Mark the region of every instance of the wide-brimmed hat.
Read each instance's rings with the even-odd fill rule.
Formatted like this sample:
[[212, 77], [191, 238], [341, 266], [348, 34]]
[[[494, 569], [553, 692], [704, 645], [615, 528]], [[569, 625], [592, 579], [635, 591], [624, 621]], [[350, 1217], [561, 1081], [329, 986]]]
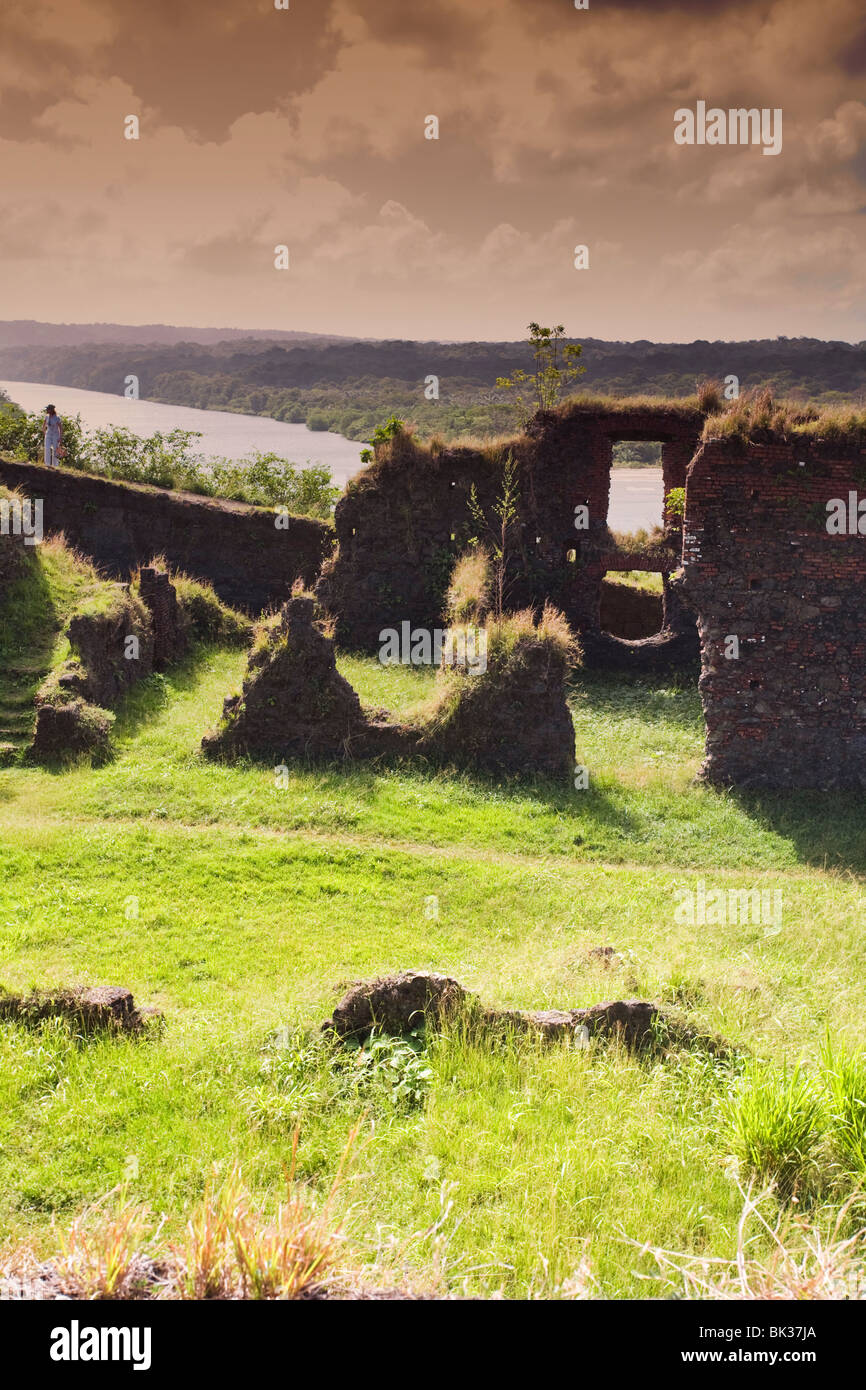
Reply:
[[50, 412], [50, 411], [54, 411], [56, 409], [54, 405], [55, 404], [48, 404], [45, 409]]

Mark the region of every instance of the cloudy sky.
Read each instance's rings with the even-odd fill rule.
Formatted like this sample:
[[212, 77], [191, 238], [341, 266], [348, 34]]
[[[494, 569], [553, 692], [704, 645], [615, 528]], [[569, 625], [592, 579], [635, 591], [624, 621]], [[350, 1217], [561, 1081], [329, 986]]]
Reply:
[[[575, 335], [658, 340], [811, 335], [866, 340], [866, 14], [862, 0], [594, 0], [582, 11], [570, 0], [290, 0], [286, 11], [260, 0], [4, 0], [0, 27], [0, 317], [64, 321], [165, 322], [420, 338], [518, 338], [529, 320], [562, 321]], [[707, 105], [783, 109], [783, 150], [774, 158], [751, 146], [682, 146], [673, 141], [675, 109]], [[589, 246], [590, 269], [574, 269], [575, 245]], [[274, 247], [289, 246], [290, 269], [274, 269]], [[123, 138], [128, 115], [139, 117], [140, 139]], [[439, 120], [439, 140], [425, 139], [425, 118]]]

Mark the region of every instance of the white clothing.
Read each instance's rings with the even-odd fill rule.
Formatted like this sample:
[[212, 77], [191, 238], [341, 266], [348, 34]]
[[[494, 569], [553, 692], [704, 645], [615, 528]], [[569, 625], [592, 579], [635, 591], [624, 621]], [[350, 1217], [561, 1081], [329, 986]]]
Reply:
[[58, 451], [61, 439], [61, 428], [59, 418], [56, 414], [52, 416], [46, 415], [45, 420], [46, 427], [44, 438], [44, 461], [47, 466], [59, 466]]

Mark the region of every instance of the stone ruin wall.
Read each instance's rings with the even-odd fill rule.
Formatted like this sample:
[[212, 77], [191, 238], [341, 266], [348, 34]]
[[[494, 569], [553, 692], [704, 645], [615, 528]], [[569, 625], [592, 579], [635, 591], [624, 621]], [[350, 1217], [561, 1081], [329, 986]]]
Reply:
[[[827, 501], [866, 490], [866, 450], [851, 439], [832, 443], [767, 437], [755, 444], [724, 437], [697, 444], [704, 419], [697, 413], [652, 408], [615, 411], [566, 406], [565, 411], [539, 414], [513, 446], [521, 492], [520, 545], [507, 606], [557, 604], [579, 632], [588, 667], [665, 672], [701, 652], [700, 688], [707, 730], [705, 776], [714, 783], [774, 787], [861, 787], [866, 785], [866, 635], [861, 612], [866, 576], [866, 536], [827, 533]], [[474, 531], [467, 505], [472, 482], [488, 515], [502, 476], [496, 452], [456, 447], [426, 450], [404, 436], [351, 484], [336, 508], [337, 555], [324, 564], [317, 596], [336, 619], [337, 639], [346, 648], [378, 650], [380, 630], [408, 621], [430, 630], [442, 625], [442, 598], [454, 559]], [[289, 547], [268, 514], [245, 508], [215, 510], [207, 504], [67, 473], [0, 461], [0, 481], [46, 498], [47, 530], [60, 530], [115, 574], [159, 549], [196, 576], [212, 580], [223, 597], [250, 609], [285, 601], [297, 572], [313, 577], [329, 548], [327, 527], [299, 523]], [[667, 519], [664, 545], [644, 554], [617, 551], [606, 528], [612, 442], [632, 439], [663, 440], [664, 489], [687, 486], [684, 528]], [[631, 642], [603, 633], [599, 615], [602, 577], [618, 569], [656, 570], [665, 576], [664, 629], [655, 637]], [[589, 530], [574, 530], [574, 509], [581, 503], [589, 508]], [[156, 588], [148, 595], [153, 613], [171, 600]], [[725, 656], [727, 638], [737, 638], [738, 656]]]
[[[663, 636], [634, 644], [604, 634], [599, 623], [603, 575], [610, 570], [645, 569], [668, 575], [680, 561], [680, 526], [668, 516], [663, 547], [639, 554], [617, 550], [607, 529], [612, 446], [615, 441], [662, 441], [663, 492], [683, 485], [705, 418], [699, 412], [658, 407], [616, 410], [571, 406], [560, 412], [539, 412], [524, 435], [512, 442], [520, 492], [519, 532], [508, 593], [508, 607], [542, 606], [547, 599], [561, 609], [581, 636], [587, 666], [662, 669], [689, 658], [696, 663], [698, 650], [694, 619], [666, 583]], [[444, 592], [453, 564], [476, 530], [468, 510], [472, 484], [488, 518], [501, 482], [500, 451], [452, 447], [437, 450], [419, 446], [405, 436], [394, 441], [349, 487], [337, 506], [335, 520], [339, 550], [326, 564], [316, 594], [335, 619], [337, 639], [346, 648], [377, 651], [380, 631], [408, 621], [415, 627], [431, 630], [441, 625]], [[575, 510], [580, 505], [588, 507], [589, 529], [575, 530]]]
[[[866, 494], [866, 450], [847, 444], [772, 441], [745, 445], [721, 438], [709, 441], [700, 448], [688, 474], [682, 576], [675, 585], [697, 612], [702, 654], [700, 686], [707, 731], [704, 773], [711, 782], [763, 787], [866, 787], [866, 627], [863, 610], [866, 593], [866, 536], [828, 534], [826, 502]], [[738, 638], [739, 657], [725, 657], [726, 638]]]
[[68, 542], [86, 554], [109, 576], [124, 579], [156, 556], [164, 556], [171, 569], [209, 582], [223, 602], [252, 614], [284, 602], [298, 576], [312, 584], [333, 544], [333, 531], [327, 523], [306, 517], [289, 517], [287, 529], [277, 529], [272, 510], [109, 480], [64, 469], [52, 470], [33, 464], [0, 458], [0, 483], [17, 490], [24, 496], [43, 500], [45, 534], [64, 533]]

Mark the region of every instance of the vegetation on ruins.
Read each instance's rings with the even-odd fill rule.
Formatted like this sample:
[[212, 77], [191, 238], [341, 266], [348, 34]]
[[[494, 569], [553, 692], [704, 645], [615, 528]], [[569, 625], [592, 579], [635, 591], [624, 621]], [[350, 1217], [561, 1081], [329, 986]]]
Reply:
[[507, 589], [509, 564], [512, 558], [514, 533], [519, 520], [520, 492], [517, 477], [517, 467], [513, 452], [509, 449], [502, 460], [500, 488], [491, 508], [495, 521], [489, 521], [479, 500], [476, 485], [471, 485], [468, 502], [469, 515], [476, 534], [469, 539], [470, 546], [481, 546], [490, 552], [492, 562], [492, 570], [490, 578], [494, 615], [498, 620], [503, 617]]
[[[164, 1014], [161, 1029], [141, 1034], [81, 1029], [69, 1017], [0, 1014], [0, 1295], [31, 1291], [85, 1298], [185, 1297], [282, 1298], [388, 1289], [432, 1295], [525, 1298], [853, 1298], [866, 1292], [866, 1054], [863, 1049], [866, 967], [862, 920], [866, 809], [861, 791], [716, 791], [696, 781], [705, 735], [699, 690], [670, 677], [599, 676], [576, 664], [572, 635], [555, 611], [491, 616], [493, 548], [485, 537], [456, 564], [447, 597], [449, 623], [486, 623], [488, 668], [496, 678], [518, 672], [527, 653], [573, 671], [567, 694], [575, 762], [546, 776], [462, 774], [435, 764], [305, 762], [203, 761], [201, 730], [219, 720], [224, 695], [274, 652], [279, 617], [264, 618], [254, 634], [193, 579], [174, 578], [198, 641], [182, 659], [131, 687], [113, 712], [113, 758], [100, 764], [85, 753], [65, 769], [0, 765], [0, 912], [5, 942], [0, 998], [121, 980]], [[693, 1033], [657, 1056], [581, 1035], [552, 1042], [506, 1030], [494, 1046], [458, 1021], [340, 1045], [320, 1027], [348, 981], [387, 975], [409, 964], [449, 973], [498, 1009], [547, 1009], [638, 997], [685, 1016]], [[0, 535], [0, 719], [29, 715], [37, 687], [72, 657], [65, 626], [73, 615], [114, 615], [121, 591], [57, 539], [27, 549]], [[369, 712], [388, 710], [406, 726], [453, 716], [484, 695], [460, 669], [414, 668], [338, 651], [337, 668]], [[783, 931], [743, 914], [693, 926], [674, 910], [697, 883], [736, 892], [759, 888], [784, 893]], [[377, 464], [415, 445], [402, 429], [379, 446]], [[522, 679], [529, 728], [536, 695]], [[579, 791], [575, 763], [590, 774]]]
[[685, 509], [685, 489], [681, 487], [670, 489], [665, 497], [665, 511], [669, 516], [678, 520], [682, 520]]
[[[105, 578], [89, 560], [67, 545], [62, 536], [44, 539], [37, 548], [11, 544], [11, 538], [0, 536], [0, 733], [0, 761], [6, 765], [19, 762], [33, 748], [34, 720], [38, 711], [49, 727], [50, 749], [71, 757], [86, 754], [108, 758], [115, 716], [102, 706], [107, 700], [93, 699], [86, 689], [97, 673], [87, 671], [87, 655], [77, 647], [84, 636], [88, 649], [99, 631], [136, 635], [146, 642], [147, 611], [139, 596], [139, 574], [134, 574], [129, 586]], [[210, 586], [183, 574], [172, 574], [183, 630], [191, 643], [217, 643], [223, 646], [247, 646], [252, 636], [252, 622], [220, 601]], [[108, 655], [113, 646], [123, 647], [121, 640], [108, 643], [103, 682], [115, 667], [134, 676], [135, 664]], [[11, 552], [17, 561], [13, 570], [4, 563]], [[151, 563], [165, 570], [169, 569], [160, 556]], [[0, 497], [12, 496], [0, 487]]]
[[498, 376], [496, 382], [497, 389], [511, 393], [519, 426], [524, 430], [530, 418], [538, 411], [554, 409], [562, 401], [568, 389], [587, 369], [577, 362], [582, 352], [581, 345], [565, 341], [565, 330], [562, 324], [549, 329], [533, 321], [528, 326], [535, 371], [529, 374], [519, 367], [510, 377]]
[[446, 595], [445, 606], [445, 616], [449, 626], [464, 624], [479, 624], [484, 622], [490, 609], [492, 584], [490, 552], [481, 544], [476, 545], [460, 556], [454, 566]]
[[827, 441], [844, 442], [857, 448], [866, 447], [866, 408], [842, 405], [822, 406], [775, 397], [769, 389], [763, 388], [743, 393], [722, 412], [708, 416], [703, 431], [703, 438], [735, 437], [743, 442], [765, 440], [768, 435], [814, 442]]

